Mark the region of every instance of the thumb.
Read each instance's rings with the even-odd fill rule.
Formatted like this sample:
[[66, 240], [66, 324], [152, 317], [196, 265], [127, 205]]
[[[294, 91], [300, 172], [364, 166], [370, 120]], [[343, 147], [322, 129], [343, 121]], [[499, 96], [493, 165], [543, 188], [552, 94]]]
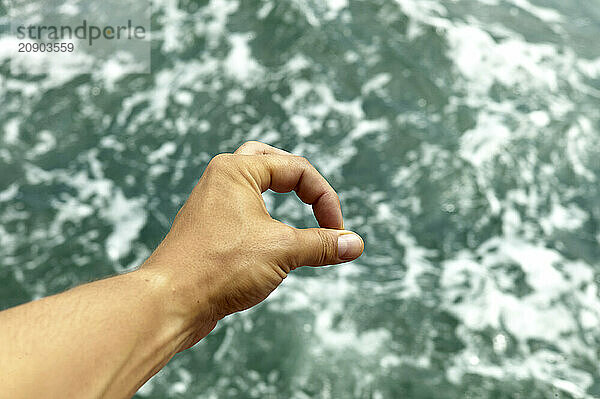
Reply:
[[296, 243], [290, 251], [293, 258], [298, 266], [319, 266], [335, 264], [349, 261], [357, 258], [362, 254], [364, 247], [364, 243], [360, 236], [350, 231], [320, 228], [311, 228], [307, 229], [297, 229]]

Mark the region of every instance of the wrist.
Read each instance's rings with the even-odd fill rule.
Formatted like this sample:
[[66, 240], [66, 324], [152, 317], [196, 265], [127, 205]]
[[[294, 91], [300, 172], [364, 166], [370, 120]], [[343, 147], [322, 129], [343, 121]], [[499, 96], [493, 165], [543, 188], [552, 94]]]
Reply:
[[146, 262], [141, 268], [131, 273], [133, 277], [141, 281], [144, 286], [144, 295], [148, 295], [156, 306], [156, 310], [161, 324], [175, 330], [175, 337], [176, 351], [179, 352], [192, 346], [210, 332], [215, 326], [217, 321], [213, 317], [207, 298], [191, 286], [191, 281], [180, 278], [166, 264], [159, 267], [153, 262]]

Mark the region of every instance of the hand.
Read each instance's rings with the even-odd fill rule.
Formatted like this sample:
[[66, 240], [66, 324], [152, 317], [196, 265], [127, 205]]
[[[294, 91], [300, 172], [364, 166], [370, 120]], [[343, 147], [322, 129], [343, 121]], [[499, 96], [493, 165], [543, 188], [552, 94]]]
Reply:
[[[361, 255], [364, 245], [359, 235], [343, 230], [343, 222], [339, 199], [335, 191], [306, 159], [258, 142], [247, 142], [232, 154], [221, 154], [212, 159], [187, 201], [178, 213], [168, 235], [142, 267], [141, 271], [152, 272], [167, 278], [183, 314], [188, 315], [195, 324], [185, 347], [191, 346], [213, 329], [218, 320], [229, 314], [249, 308], [264, 300], [283, 280], [291, 270], [301, 266], [318, 266], [342, 263], [356, 258]], [[302, 201], [312, 205], [314, 214], [321, 228], [296, 229], [271, 218], [260, 194], [268, 189], [282, 193], [294, 190]]]

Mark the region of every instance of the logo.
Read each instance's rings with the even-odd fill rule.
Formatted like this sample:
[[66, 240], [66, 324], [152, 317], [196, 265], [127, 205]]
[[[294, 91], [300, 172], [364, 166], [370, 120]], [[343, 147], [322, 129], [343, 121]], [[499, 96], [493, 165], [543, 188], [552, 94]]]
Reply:
[[39, 72], [43, 64], [50, 68], [59, 68], [68, 66], [70, 70], [80, 67], [82, 73], [90, 72], [93, 68], [103, 65], [108, 61], [121, 65], [127, 71], [141, 73], [150, 73], [151, 32], [150, 28], [151, 6], [150, 0], [13, 0], [9, 4], [10, 37], [1, 37], [3, 47], [13, 46], [15, 55], [11, 55], [11, 69], [17, 69], [17, 73], [33, 69]]
[[80, 39], [87, 41], [88, 45], [92, 46], [94, 41], [101, 39], [110, 40], [144, 40], [146, 37], [146, 28], [141, 25], [134, 26], [131, 20], [127, 20], [127, 25], [120, 25], [100, 27], [89, 23], [85, 18], [80, 25], [74, 28], [70, 26], [51, 26], [30, 25], [28, 26], [20, 25], [16, 27], [17, 38], [21, 40], [25, 39], [32, 40], [48, 41]]

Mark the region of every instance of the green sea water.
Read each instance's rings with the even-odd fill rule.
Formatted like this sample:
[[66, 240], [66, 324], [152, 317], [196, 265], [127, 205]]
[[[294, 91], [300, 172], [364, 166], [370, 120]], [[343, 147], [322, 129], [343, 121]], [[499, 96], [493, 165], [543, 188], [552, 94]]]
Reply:
[[[251, 310], [229, 317], [193, 349], [178, 355], [136, 395], [140, 398], [600, 398], [600, 0], [342, 0], [232, 1], [156, 0], [152, 10], [152, 73], [142, 75], [104, 67], [106, 59], [93, 58], [93, 71], [64, 73], [30, 66], [11, 68], [16, 58], [9, 35], [0, 36], [0, 310], [83, 283], [136, 268], [159, 243], [211, 157], [220, 152], [230, 152], [246, 140], [259, 140], [308, 157], [340, 193], [346, 226], [364, 236], [366, 251], [359, 260], [343, 266], [297, 269], [268, 300]], [[290, 195], [265, 194], [271, 216], [297, 227], [316, 226], [309, 208]], [[0, 25], [7, 27], [8, 5], [1, 4]]]

